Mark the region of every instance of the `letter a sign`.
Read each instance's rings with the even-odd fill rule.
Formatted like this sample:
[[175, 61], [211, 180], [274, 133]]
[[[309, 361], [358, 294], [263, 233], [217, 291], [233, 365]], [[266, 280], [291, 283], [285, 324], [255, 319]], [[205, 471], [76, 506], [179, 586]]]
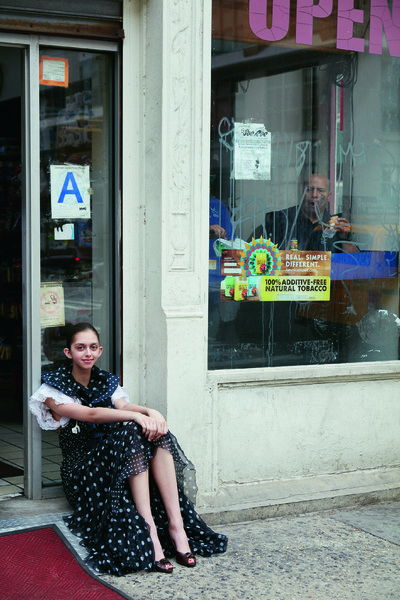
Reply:
[[52, 219], [89, 219], [91, 215], [90, 206], [90, 167], [67, 164], [63, 165], [50, 165], [51, 202]]

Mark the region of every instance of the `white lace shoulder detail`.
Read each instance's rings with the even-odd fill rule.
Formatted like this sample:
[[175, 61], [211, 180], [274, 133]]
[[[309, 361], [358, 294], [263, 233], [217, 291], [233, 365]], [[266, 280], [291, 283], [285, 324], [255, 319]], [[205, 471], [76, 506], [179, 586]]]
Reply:
[[116, 391], [112, 394], [111, 399], [114, 406], [116, 400], [118, 399], [122, 399], [129, 403], [130, 403], [129, 396], [127, 392], [123, 387], [118, 385]]
[[37, 420], [40, 427], [45, 430], [57, 430], [60, 426], [64, 427], [68, 422], [70, 418], [62, 416], [60, 421], [56, 421], [53, 417], [49, 408], [44, 403], [47, 398], [53, 398], [56, 404], [82, 404], [78, 399], [70, 397], [53, 387], [43, 383], [40, 388], [32, 395], [29, 401], [29, 406], [30, 410]]

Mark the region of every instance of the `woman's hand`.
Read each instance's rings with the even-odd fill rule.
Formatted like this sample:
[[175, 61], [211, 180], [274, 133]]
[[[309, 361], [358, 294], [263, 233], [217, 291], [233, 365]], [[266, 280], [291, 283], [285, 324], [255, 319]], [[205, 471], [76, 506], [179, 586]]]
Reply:
[[[114, 407], [117, 409], [121, 409], [127, 411], [131, 411], [135, 413], [134, 421], [141, 425], [146, 436], [151, 441], [155, 440], [164, 435], [168, 432], [168, 427], [166, 421], [161, 413], [157, 410], [129, 403], [124, 398], [114, 399]], [[143, 420], [142, 417], [151, 420], [149, 421]], [[146, 427], [142, 427], [144, 423]]]
[[154, 441], [158, 439], [167, 433], [168, 429], [167, 425], [161, 414], [149, 408], [148, 412], [148, 416], [141, 413], [135, 413], [134, 420], [142, 427], [143, 433], [148, 439], [150, 441]]
[[156, 420], [158, 426], [158, 430], [160, 434], [159, 438], [161, 435], [165, 435], [168, 431], [168, 426], [166, 421], [162, 414], [158, 411], [154, 409], [148, 409], [148, 413], [150, 417]]

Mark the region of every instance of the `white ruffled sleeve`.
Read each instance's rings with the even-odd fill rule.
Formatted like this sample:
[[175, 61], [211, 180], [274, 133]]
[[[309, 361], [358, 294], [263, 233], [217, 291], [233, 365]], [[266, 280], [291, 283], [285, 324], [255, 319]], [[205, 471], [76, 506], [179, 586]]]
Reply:
[[111, 398], [113, 405], [117, 399], [121, 399], [129, 403], [130, 403], [129, 397], [127, 391], [123, 387], [118, 385], [116, 391], [112, 394]]
[[79, 400], [70, 397], [53, 387], [43, 383], [40, 388], [32, 395], [29, 401], [29, 406], [30, 410], [37, 420], [40, 427], [45, 430], [57, 430], [60, 426], [64, 427], [68, 422], [70, 418], [62, 416], [59, 422], [54, 419], [50, 410], [44, 403], [47, 398], [53, 398], [56, 404], [71, 404], [75, 403], [80, 404]]

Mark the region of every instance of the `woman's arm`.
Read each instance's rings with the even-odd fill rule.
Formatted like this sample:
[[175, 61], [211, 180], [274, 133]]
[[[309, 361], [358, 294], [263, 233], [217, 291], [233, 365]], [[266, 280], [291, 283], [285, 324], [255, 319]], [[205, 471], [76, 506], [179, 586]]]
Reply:
[[151, 441], [157, 439], [163, 435], [159, 430], [160, 429], [156, 419], [136, 410], [126, 410], [117, 408], [89, 407], [73, 403], [69, 404], [57, 404], [54, 399], [49, 397], [45, 401], [46, 406], [50, 409], [55, 417], [57, 415], [81, 421], [99, 424], [130, 421], [134, 421], [142, 427], [144, 435]]
[[129, 402], [123, 398], [118, 398], [114, 399], [114, 397], [112, 398], [114, 406], [117, 409], [135, 411], [133, 412], [138, 412], [144, 415], [149, 416], [148, 413], [148, 409], [145, 407], [138, 405], [133, 404]]
[[138, 412], [151, 418], [156, 420], [158, 426], [158, 430], [161, 435], [165, 435], [168, 431], [168, 427], [167, 423], [162, 414], [158, 411], [154, 409], [144, 407], [139, 405], [135, 405], [128, 402], [122, 398], [118, 398], [114, 400], [114, 407], [118, 409], [131, 411]]

